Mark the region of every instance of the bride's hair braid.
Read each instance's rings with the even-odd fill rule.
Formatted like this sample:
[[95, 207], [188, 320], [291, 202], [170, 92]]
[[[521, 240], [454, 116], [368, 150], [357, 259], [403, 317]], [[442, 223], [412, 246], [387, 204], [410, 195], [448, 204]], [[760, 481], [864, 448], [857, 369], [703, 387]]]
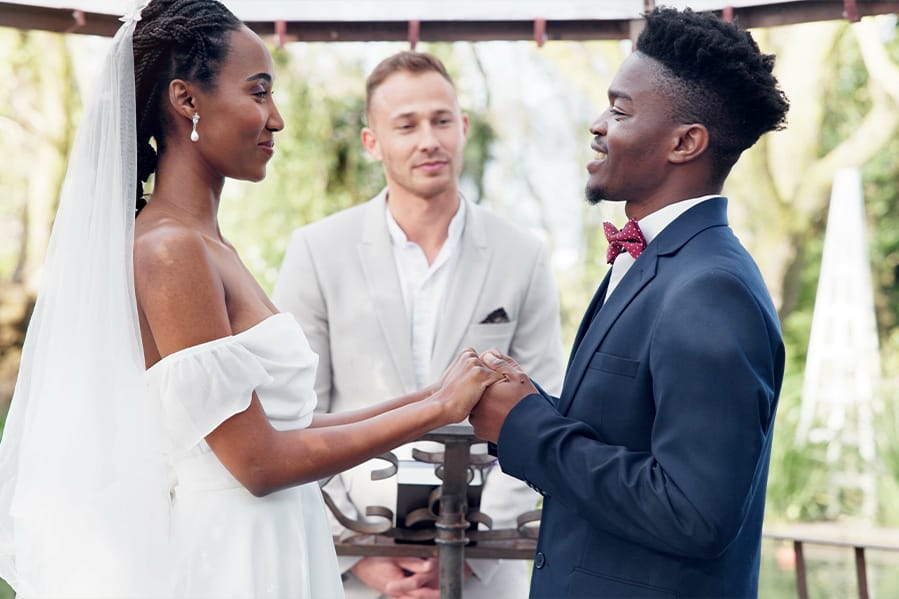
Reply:
[[159, 150], [163, 147], [166, 127], [163, 105], [170, 81], [177, 78], [196, 83], [206, 90], [213, 88], [218, 71], [228, 51], [229, 33], [241, 27], [241, 23], [225, 6], [214, 0], [152, 0], [143, 10], [133, 36], [135, 90], [137, 113], [137, 168], [138, 172], [136, 209], [140, 210], [145, 203], [142, 185], [156, 169], [157, 153], [149, 143], [153, 137]]

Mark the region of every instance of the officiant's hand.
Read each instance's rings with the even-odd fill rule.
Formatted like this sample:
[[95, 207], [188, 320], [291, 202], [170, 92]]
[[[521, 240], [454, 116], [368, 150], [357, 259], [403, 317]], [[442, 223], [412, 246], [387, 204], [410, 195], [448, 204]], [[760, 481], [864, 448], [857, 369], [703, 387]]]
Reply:
[[490, 386], [484, 393], [481, 400], [473, 409], [469, 417], [469, 421], [478, 437], [496, 443], [503, 424], [508, 414], [522, 398], [538, 392], [528, 376], [513, 358], [492, 350], [481, 355], [483, 362], [502, 375], [503, 379]]
[[392, 599], [416, 598], [421, 599], [439, 599], [439, 587], [438, 582], [439, 568], [436, 559], [412, 557], [367, 557], [356, 563], [351, 570], [356, 577], [367, 586]]
[[[415, 564], [416, 571], [407, 570], [405, 578], [392, 581], [386, 585], [386, 594], [389, 599], [440, 599], [439, 580], [439, 563], [437, 558], [425, 558]], [[473, 574], [468, 564], [463, 563], [463, 581], [468, 580]], [[419, 558], [406, 558], [410, 560]]]

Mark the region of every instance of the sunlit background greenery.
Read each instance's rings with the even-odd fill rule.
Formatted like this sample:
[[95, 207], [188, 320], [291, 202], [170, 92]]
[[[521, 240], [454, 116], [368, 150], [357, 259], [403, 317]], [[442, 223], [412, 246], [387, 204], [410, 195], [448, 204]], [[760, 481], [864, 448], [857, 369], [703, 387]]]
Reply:
[[[851, 521], [860, 517], [858, 498], [849, 493], [833, 495], [822, 448], [797, 442], [795, 433], [832, 176], [838, 166], [859, 166], [862, 170], [883, 377], [875, 422], [878, 447], [878, 511], [871, 525], [899, 526], [899, 321], [899, 95], [899, 38], [895, 19], [883, 18], [860, 27], [841, 22], [816, 23], [756, 31], [762, 47], [778, 55], [777, 73], [792, 102], [789, 129], [766, 138], [742, 157], [727, 186], [734, 228], [758, 260], [780, 310], [788, 352], [788, 365], [778, 416], [768, 493], [768, 522]], [[583, 164], [589, 157], [589, 120], [605, 108], [605, 88], [627, 48], [615, 42], [551, 43], [539, 50], [529, 42], [419, 45], [444, 59], [457, 81], [461, 101], [471, 120], [464, 186], [467, 195], [542, 237], [553, 252], [556, 277], [560, 285], [566, 346], [589, 299], [605, 271], [600, 223], [619, 207], [588, 208], [580, 198], [584, 181]], [[220, 215], [224, 231], [267, 290], [271, 289], [291, 229], [371, 197], [384, 184], [379, 165], [363, 155], [358, 136], [364, 121], [364, 76], [376, 61], [406, 45], [374, 44], [294, 44], [273, 51], [277, 68], [276, 99], [287, 122], [266, 180], [260, 184], [228, 183]], [[0, 427], [12, 392], [24, 328], [40, 275], [40, 266], [81, 102], [106, 40], [0, 29], [0, 186]], [[810, 584], [819, 597], [851, 597], [854, 579], [850, 556], [824, 552], [810, 567]], [[786, 597], [795, 591], [794, 573], [777, 562], [778, 544], [767, 540], [761, 597]], [[874, 597], [899, 597], [899, 563], [888, 555], [872, 559]], [[862, 52], [861, 39], [876, 39], [875, 47]], [[498, 54], [515, 59], [501, 68], [496, 65]]]

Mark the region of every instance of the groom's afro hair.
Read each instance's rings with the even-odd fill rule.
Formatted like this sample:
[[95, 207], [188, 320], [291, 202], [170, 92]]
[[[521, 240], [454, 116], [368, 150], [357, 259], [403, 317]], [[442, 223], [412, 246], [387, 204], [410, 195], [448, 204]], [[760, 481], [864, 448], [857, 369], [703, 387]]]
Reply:
[[645, 15], [645, 27], [637, 39], [636, 50], [662, 64], [660, 80], [672, 99], [672, 117], [684, 123], [700, 123], [706, 126], [710, 135], [710, 147], [725, 175], [742, 151], [753, 145], [765, 132], [784, 129], [789, 103], [773, 74], [774, 56], [762, 53], [749, 32], [712, 14], [694, 12], [688, 8], [682, 11], [669, 8], [657, 8]]

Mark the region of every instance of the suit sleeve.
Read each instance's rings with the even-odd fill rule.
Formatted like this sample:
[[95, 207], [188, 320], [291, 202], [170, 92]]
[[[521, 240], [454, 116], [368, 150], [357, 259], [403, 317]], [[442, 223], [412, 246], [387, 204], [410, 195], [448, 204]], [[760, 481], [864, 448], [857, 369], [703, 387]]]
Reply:
[[317, 411], [330, 412], [332, 382], [328, 317], [326, 304], [307, 235], [303, 229], [298, 229], [293, 234], [286, 250], [272, 296], [274, 302], [279, 309], [293, 314], [301, 326], [313, 350], [318, 354], [319, 360], [315, 380], [315, 390], [317, 397]]
[[[652, 421], [648, 451], [608, 443], [587, 423], [561, 414], [544, 396], [535, 394], [523, 399], [510, 413], [503, 426], [498, 445], [500, 462], [506, 472], [528, 481], [597, 528], [654, 549], [688, 557], [711, 558], [718, 556], [738, 534], [755, 493], [764, 491], [774, 412], [783, 366], [783, 347], [776, 321], [741, 280], [729, 273], [707, 272], [668, 294], [657, 314], [647, 314], [644, 318], [656, 318], [649, 343], [648, 359], [655, 414], [646, 414]], [[573, 401], [601, 403], [603, 398], [575, 396]]]
[[549, 393], [558, 394], [561, 388], [564, 371], [564, 359], [561, 336], [559, 293], [552, 273], [546, 248], [540, 244], [518, 318], [518, 324], [508, 352], [535, 381], [539, 382]]

